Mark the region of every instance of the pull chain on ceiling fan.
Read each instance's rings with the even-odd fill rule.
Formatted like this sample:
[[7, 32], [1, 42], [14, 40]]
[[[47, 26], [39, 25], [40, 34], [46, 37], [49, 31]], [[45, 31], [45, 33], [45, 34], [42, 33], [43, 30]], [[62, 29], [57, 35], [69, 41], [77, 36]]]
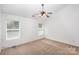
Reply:
[[42, 8], [41, 12], [33, 15], [31, 16], [34, 17], [37, 15], [44, 16], [44, 14], [47, 18], [51, 17], [48, 15], [53, 13], [51, 12], [47, 12], [44, 8], [44, 4], [41, 4]]

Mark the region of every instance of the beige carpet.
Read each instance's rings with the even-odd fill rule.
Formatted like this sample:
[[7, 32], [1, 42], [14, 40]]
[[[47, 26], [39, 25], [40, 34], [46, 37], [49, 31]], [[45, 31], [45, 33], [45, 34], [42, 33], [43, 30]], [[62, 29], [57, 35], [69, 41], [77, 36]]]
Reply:
[[2, 50], [1, 55], [78, 55], [79, 53], [79, 47], [74, 46], [63, 43], [57, 42], [49, 39], [43, 38], [41, 39], [27, 43], [20, 45], [16, 47], [4, 49]]

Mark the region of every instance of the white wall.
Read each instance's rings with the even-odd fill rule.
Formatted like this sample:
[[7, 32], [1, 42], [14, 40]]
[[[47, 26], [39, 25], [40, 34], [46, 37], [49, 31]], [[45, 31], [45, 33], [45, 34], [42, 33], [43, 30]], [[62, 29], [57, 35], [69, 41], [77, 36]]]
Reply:
[[67, 6], [66, 8], [64, 8], [60, 11], [55, 14], [54, 13], [53, 19], [49, 21], [46, 23], [46, 28], [45, 26], [46, 30], [45, 28], [46, 32], [46, 36], [54, 40], [66, 43], [74, 45], [79, 46], [79, 5], [71, 5]]
[[1, 47], [1, 10], [0, 12], [0, 49]]
[[[4, 41], [2, 41], [3, 45], [3, 48], [7, 47], [11, 47], [12, 46], [21, 44], [27, 42], [35, 40], [38, 36], [37, 25], [37, 20], [23, 17], [17, 16], [6, 14], [2, 14], [2, 23], [1, 21], [2, 26], [1, 31], [2, 29], [1, 34], [2, 32], [1, 37], [3, 38], [0, 38]], [[6, 29], [7, 19], [10, 18], [8, 17], [13, 18], [17, 20], [19, 20], [20, 24], [20, 32], [21, 36], [20, 34], [20, 39], [8, 40], [6, 40]]]

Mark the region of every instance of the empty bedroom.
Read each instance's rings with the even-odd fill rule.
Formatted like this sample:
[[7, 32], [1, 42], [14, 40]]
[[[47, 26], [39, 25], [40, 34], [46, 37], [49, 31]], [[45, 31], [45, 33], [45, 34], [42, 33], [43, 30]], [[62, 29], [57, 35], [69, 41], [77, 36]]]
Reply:
[[0, 4], [0, 55], [79, 55], [79, 4]]

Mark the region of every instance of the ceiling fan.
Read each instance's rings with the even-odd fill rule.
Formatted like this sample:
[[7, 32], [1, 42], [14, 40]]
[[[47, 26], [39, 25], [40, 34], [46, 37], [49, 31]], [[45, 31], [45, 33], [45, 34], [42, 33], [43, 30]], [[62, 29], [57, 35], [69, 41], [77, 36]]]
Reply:
[[47, 12], [44, 8], [44, 4], [41, 4], [42, 10], [40, 11], [41, 12], [33, 15], [31, 16], [34, 17], [37, 15], [41, 17], [42, 16], [46, 16], [47, 18], [51, 17], [48, 15], [53, 13], [51, 12]]

